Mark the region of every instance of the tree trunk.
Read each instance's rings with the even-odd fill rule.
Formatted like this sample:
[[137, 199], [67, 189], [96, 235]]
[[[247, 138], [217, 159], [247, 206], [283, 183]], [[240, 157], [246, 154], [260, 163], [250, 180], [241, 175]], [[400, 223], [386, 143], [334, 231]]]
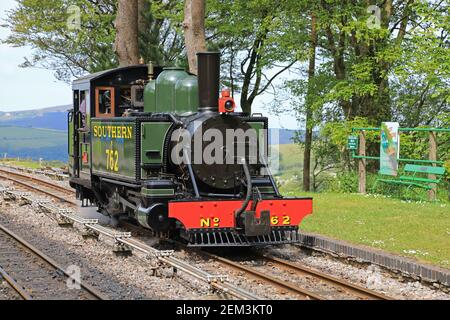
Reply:
[[312, 83], [315, 73], [316, 52], [317, 42], [316, 17], [314, 13], [311, 16], [311, 37], [310, 52], [308, 74], [308, 89], [306, 101], [306, 121], [305, 144], [304, 150], [303, 171], [303, 190], [307, 192], [310, 191], [311, 181], [310, 182], [311, 174], [311, 150], [312, 146], [313, 124], [313, 113], [311, 97], [314, 95]]
[[138, 23], [139, 19], [138, 0], [118, 0], [118, 10], [115, 24], [117, 32], [115, 42], [115, 51], [118, 57], [120, 66], [122, 67], [137, 64], [139, 63], [139, 58]]
[[185, 19], [183, 23], [183, 27], [184, 31], [186, 48], [188, 59], [190, 72], [194, 74], [198, 73], [196, 53], [206, 51], [205, 21], [206, 0], [185, 0], [185, 6], [184, 13]]

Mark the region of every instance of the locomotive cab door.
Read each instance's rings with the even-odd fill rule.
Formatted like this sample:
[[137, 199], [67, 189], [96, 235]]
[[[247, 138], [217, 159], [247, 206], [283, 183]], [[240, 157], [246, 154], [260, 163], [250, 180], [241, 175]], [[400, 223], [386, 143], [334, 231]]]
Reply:
[[72, 177], [86, 179], [90, 179], [90, 109], [90, 97], [89, 90], [74, 90], [74, 109], [68, 114], [69, 130], [69, 168]]
[[91, 157], [91, 150], [90, 146], [91, 144], [90, 119], [91, 115], [90, 104], [90, 91], [86, 90], [84, 91], [80, 91], [79, 107], [78, 120], [77, 118], [78, 125], [79, 157], [79, 166], [80, 170], [79, 174], [81, 179], [90, 179]]
[[69, 112], [68, 117], [69, 142], [68, 146], [69, 158], [69, 172], [71, 176], [75, 178], [79, 178], [79, 138], [78, 133], [79, 123], [78, 119], [79, 115], [79, 106], [80, 90], [73, 90], [73, 109]]
[[73, 139], [74, 135], [74, 111], [73, 109], [68, 112], [68, 119], [67, 117], [68, 123], [68, 160], [69, 172], [71, 176], [75, 176], [74, 171], [74, 143]]

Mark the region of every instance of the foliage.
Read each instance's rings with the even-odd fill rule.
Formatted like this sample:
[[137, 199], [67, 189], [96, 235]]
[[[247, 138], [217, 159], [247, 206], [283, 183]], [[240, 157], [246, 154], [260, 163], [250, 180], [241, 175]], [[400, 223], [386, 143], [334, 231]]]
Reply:
[[[434, 125], [435, 115], [449, 110], [450, 73], [449, 68], [450, 55], [449, 44], [448, 1], [386, 1], [378, 5], [380, 10], [380, 20], [378, 26], [371, 23], [375, 17], [368, 8], [367, 1], [329, 1], [312, 2], [307, 6], [306, 11], [317, 16], [319, 37], [318, 58], [321, 62], [312, 83], [308, 84], [303, 80], [295, 80], [291, 84], [292, 94], [301, 98], [299, 103], [293, 105], [300, 115], [304, 115], [303, 105], [307, 86], [311, 85], [316, 89], [314, 98], [317, 123], [328, 120], [325, 116], [332, 114], [337, 119], [351, 119], [358, 116], [367, 118], [372, 126], [379, 126], [381, 121], [396, 120], [407, 126]], [[301, 34], [298, 39], [303, 39]]]
[[187, 67], [186, 57], [184, 55], [184, 40], [181, 27], [181, 17], [183, 13], [183, 2], [171, 0], [169, 1], [160, 1], [145, 0], [148, 4], [147, 9], [141, 12], [145, 26], [140, 32], [140, 52], [145, 61], [152, 61], [154, 64], [164, 66], [175, 65]]
[[[9, 12], [4, 27], [10, 29], [11, 35], [2, 42], [14, 46], [29, 46], [33, 48], [33, 57], [26, 57], [22, 67], [41, 67], [55, 71], [56, 78], [67, 82], [86, 73], [92, 73], [116, 67], [118, 63], [113, 49], [116, 32], [114, 24], [117, 10], [117, 0], [109, 0], [93, 1], [87, 0], [18, 0], [18, 6]], [[183, 62], [182, 54], [184, 46], [181, 34], [181, 29], [173, 26], [172, 18], [180, 15], [179, 1], [172, 0], [168, 1], [151, 1], [142, 14], [145, 26], [140, 36], [140, 47], [142, 57], [147, 61], [153, 61], [161, 65], [174, 64], [176, 60]], [[73, 5], [80, 8], [81, 24], [79, 28], [69, 28], [67, 23], [71, 21]]]
[[[113, 50], [115, 33], [113, 21], [115, 17], [116, 1], [112, 0], [104, 0], [97, 2], [82, 0], [18, 0], [18, 6], [9, 12], [4, 26], [10, 29], [11, 33], [4, 43], [15, 46], [29, 46], [33, 48], [33, 53], [32, 57], [26, 57], [22, 67], [41, 67], [55, 71], [55, 77], [66, 82], [87, 72], [94, 72], [111, 68], [117, 64]], [[68, 23], [72, 14], [69, 10], [70, 6], [76, 6], [80, 8], [81, 18], [81, 28], [70, 30]]]
[[[233, 95], [240, 94], [240, 104], [244, 111], [251, 112], [255, 99], [264, 94], [274, 94], [273, 111], [280, 112], [287, 108], [295, 111], [299, 123], [305, 124], [306, 113], [312, 110], [307, 129], [320, 129], [320, 137], [312, 142], [312, 183], [314, 190], [334, 190], [345, 193], [355, 189], [354, 178], [350, 173], [356, 169], [356, 163], [347, 149], [347, 139], [353, 127], [379, 127], [381, 121], [398, 121], [402, 127], [450, 127], [450, 33], [449, 0], [396, 0], [377, 2], [378, 7], [368, 7], [370, 2], [360, 0], [352, 1], [330, 0], [315, 1], [295, 0], [208, 0], [206, 23], [208, 48], [222, 51], [222, 66], [223, 84], [231, 88]], [[15, 46], [31, 46], [34, 54], [25, 60], [22, 67], [42, 67], [53, 70], [57, 78], [66, 81], [87, 72], [91, 73], [117, 66], [113, 45], [116, 32], [114, 25], [117, 8], [117, 0], [18, 0], [16, 8], [8, 12], [5, 24], [11, 33], [4, 43]], [[158, 64], [187, 66], [183, 34], [183, 1], [171, 0], [145, 0], [147, 4], [141, 14], [144, 22], [140, 35], [140, 51], [144, 59]], [[426, 159], [428, 152], [428, 133], [401, 133], [401, 158]], [[310, 54], [312, 16], [317, 20], [317, 56], [314, 76], [306, 79]], [[438, 160], [447, 161], [450, 148], [450, 135], [438, 134]], [[368, 155], [378, 156], [379, 138], [376, 131], [367, 131], [366, 135]], [[79, 7], [81, 15], [81, 28], [70, 29], [67, 25], [72, 5]], [[290, 78], [278, 87], [275, 82], [290, 70]], [[376, 172], [376, 162], [369, 162], [369, 170]], [[301, 170], [290, 168], [290, 175], [297, 176]], [[374, 14], [379, 9], [380, 19]]]
[[[305, 20], [299, 19], [298, 3], [295, 7], [290, 1], [280, 0], [271, 1], [265, 0], [224, 0], [220, 1], [210, 0], [207, 5], [208, 11], [206, 25], [210, 35], [210, 46], [221, 50], [223, 55], [223, 72], [225, 76], [225, 84], [232, 89], [233, 94], [240, 93], [241, 97], [240, 105], [244, 111], [249, 112], [256, 97], [266, 92], [274, 92], [274, 81], [294, 64], [305, 49], [305, 38], [298, 42], [298, 37], [303, 34]], [[295, 33], [297, 36], [296, 40], [291, 35]]]

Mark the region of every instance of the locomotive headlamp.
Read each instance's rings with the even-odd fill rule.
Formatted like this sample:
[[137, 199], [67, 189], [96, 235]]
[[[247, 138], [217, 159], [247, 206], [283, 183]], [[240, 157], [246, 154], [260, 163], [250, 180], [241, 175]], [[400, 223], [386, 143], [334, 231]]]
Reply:
[[229, 113], [234, 112], [236, 105], [234, 99], [230, 97], [230, 90], [228, 89], [224, 89], [222, 92], [221, 98], [219, 100], [219, 112], [222, 113]]
[[232, 101], [228, 100], [225, 104], [225, 110], [228, 112], [233, 112], [234, 110], [234, 105]]

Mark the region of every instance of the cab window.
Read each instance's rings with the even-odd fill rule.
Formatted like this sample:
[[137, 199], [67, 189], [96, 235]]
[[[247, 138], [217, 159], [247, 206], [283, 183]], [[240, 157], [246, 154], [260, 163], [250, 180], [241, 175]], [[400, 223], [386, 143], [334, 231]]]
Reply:
[[114, 88], [96, 88], [96, 117], [104, 118], [107, 117], [115, 117], [115, 92]]

